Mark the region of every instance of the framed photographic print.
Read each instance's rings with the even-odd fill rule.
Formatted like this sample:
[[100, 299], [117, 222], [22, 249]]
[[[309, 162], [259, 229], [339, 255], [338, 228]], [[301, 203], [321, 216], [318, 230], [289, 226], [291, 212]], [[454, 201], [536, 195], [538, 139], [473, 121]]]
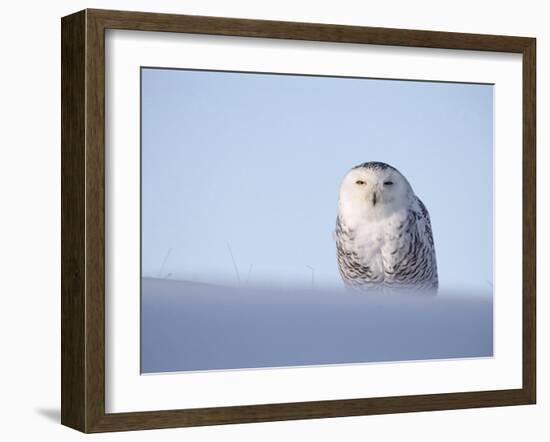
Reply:
[[527, 404], [536, 403], [535, 302], [536, 273], [535, 42], [534, 38], [99, 10], [87, 10], [62, 18], [62, 423], [84, 433]]

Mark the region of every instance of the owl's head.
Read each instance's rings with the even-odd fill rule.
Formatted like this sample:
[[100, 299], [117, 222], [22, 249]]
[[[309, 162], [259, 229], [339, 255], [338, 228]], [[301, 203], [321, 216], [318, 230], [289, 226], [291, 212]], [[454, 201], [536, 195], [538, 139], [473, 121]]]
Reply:
[[352, 168], [345, 176], [340, 187], [339, 198], [339, 210], [342, 215], [357, 216], [364, 218], [382, 218], [402, 209], [408, 208], [414, 194], [409, 182], [397, 169], [387, 164], [379, 162], [366, 162]]

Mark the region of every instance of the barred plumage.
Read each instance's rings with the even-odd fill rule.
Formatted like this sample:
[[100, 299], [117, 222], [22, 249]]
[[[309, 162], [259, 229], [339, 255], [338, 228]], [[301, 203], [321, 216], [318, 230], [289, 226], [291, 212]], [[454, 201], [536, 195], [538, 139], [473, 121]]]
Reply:
[[435, 251], [429, 214], [424, 204], [414, 193], [406, 178], [395, 167], [379, 162], [362, 163], [350, 170], [344, 179], [340, 191], [335, 234], [338, 266], [344, 282], [349, 288], [373, 290], [388, 290], [399, 289], [436, 291], [438, 286], [438, 278]]

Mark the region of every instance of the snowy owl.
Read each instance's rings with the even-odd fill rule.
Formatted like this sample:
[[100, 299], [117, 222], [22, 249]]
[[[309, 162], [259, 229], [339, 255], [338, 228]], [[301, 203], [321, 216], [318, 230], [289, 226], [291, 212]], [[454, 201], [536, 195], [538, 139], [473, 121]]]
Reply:
[[366, 162], [351, 169], [345, 176], [340, 187], [335, 235], [339, 271], [346, 286], [357, 289], [378, 289], [385, 290], [400, 289], [437, 291], [438, 279], [435, 250], [429, 214], [421, 200], [417, 197], [408, 181], [396, 168], [382, 162]]

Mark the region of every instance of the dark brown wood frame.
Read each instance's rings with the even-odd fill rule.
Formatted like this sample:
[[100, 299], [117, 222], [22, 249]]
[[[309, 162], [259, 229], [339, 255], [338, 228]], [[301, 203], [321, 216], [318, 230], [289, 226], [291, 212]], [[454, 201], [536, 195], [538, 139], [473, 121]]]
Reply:
[[[347, 416], [527, 404], [534, 404], [536, 400], [536, 65], [536, 40], [532, 38], [286, 22], [101, 10], [85, 10], [62, 18], [62, 339], [62, 401], [61, 420], [63, 424], [84, 432], [98, 432]], [[334, 42], [518, 53], [523, 57], [523, 386], [519, 389], [291, 403], [109, 414], [105, 412], [105, 305], [104, 301], [105, 199], [104, 159], [105, 147], [105, 86], [104, 81], [105, 29], [123, 29]]]

